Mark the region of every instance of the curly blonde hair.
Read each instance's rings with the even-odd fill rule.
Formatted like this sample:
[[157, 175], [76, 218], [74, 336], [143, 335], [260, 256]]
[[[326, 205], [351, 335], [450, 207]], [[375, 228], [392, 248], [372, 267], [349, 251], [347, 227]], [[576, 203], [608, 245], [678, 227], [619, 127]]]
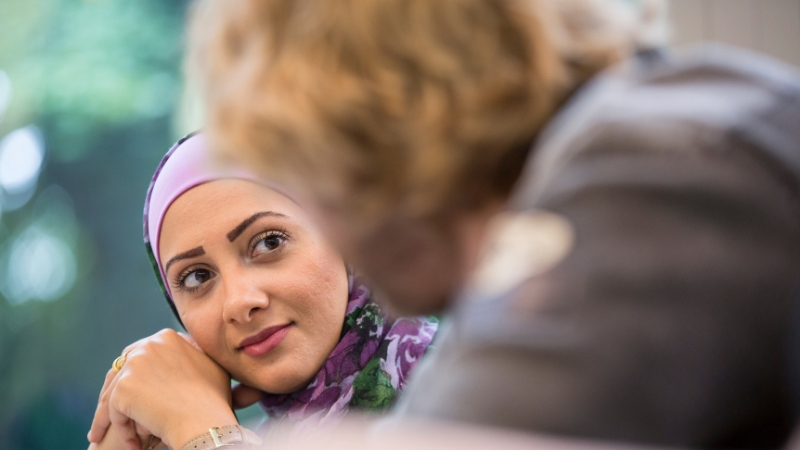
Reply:
[[[644, 26], [647, 9], [623, 7], [623, 3], [644, 3], [636, 0], [199, 0], [191, 16], [188, 66], [206, 102], [209, 137], [218, 149], [251, 162], [266, 176], [310, 195], [322, 203], [362, 218], [381, 218], [390, 212], [422, 217], [479, 207], [489, 200], [506, 197], [518, 175], [533, 138], [569, 94], [586, 79], [630, 54], [635, 48], [652, 44], [654, 33]], [[658, 0], [649, 0], [648, 8], [663, 4]]]

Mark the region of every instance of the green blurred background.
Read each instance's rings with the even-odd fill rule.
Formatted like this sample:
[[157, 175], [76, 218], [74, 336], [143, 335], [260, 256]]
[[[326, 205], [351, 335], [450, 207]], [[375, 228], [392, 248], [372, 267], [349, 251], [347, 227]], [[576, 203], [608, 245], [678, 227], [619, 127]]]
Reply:
[[4, 450], [83, 449], [98, 393], [110, 364], [127, 344], [165, 327], [177, 327], [156, 283], [142, 244], [142, 205], [151, 174], [172, 142], [191, 127], [176, 111], [181, 111], [183, 32], [188, 0], [0, 0], [0, 448]]

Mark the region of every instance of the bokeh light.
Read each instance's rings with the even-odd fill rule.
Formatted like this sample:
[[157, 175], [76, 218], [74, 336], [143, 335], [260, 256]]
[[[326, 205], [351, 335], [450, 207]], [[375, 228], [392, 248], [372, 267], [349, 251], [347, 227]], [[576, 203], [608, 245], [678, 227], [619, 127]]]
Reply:
[[11, 94], [12, 92], [10, 79], [4, 71], [0, 70], [0, 120], [1, 122], [5, 113], [8, 108], [11, 98]]
[[76, 272], [76, 263], [73, 251], [63, 240], [34, 225], [17, 237], [11, 246], [8, 257], [7, 269], [4, 275], [3, 292], [5, 298], [13, 305], [21, 304], [30, 300], [51, 301], [62, 297], [74, 284]]
[[29, 125], [11, 132], [0, 141], [0, 187], [3, 193], [2, 206], [3, 210], [13, 210], [25, 204], [31, 197], [35, 189], [44, 159], [44, 149], [43, 140], [37, 127]]
[[35, 219], [24, 231], [4, 245], [2, 256], [4, 269], [0, 273], [0, 290], [10, 305], [18, 305], [33, 300], [48, 302], [62, 298], [76, 282], [77, 263], [73, 247], [76, 243], [78, 228], [71, 198], [61, 187], [53, 185], [45, 189], [39, 194], [33, 209]]

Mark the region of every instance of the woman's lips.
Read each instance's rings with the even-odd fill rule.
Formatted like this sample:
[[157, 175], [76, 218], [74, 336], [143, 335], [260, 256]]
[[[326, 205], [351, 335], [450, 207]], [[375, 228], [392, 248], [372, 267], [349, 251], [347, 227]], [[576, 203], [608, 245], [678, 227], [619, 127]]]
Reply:
[[238, 347], [242, 352], [249, 356], [254, 357], [261, 356], [271, 351], [277, 347], [288, 333], [292, 324], [287, 322], [287, 324], [270, 327], [262, 331], [255, 335], [243, 340]]

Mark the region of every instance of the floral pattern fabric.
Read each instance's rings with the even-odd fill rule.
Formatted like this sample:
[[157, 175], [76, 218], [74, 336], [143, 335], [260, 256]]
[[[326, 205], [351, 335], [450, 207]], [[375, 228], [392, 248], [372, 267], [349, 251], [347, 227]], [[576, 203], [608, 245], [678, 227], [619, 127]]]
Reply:
[[364, 412], [376, 412], [384, 410], [392, 405], [398, 393], [405, 387], [408, 377], [431, 343], [438, 327], [437, 319], [422, 317], [389, 319], [372, 299], [369, 289], [356, 277], [351, 277], [350, 295], [341, 339], [311, 383], [305, 389], [289, 394], [266, 394], [260, 402], [270, 421], [277, 419], [292, 422], [296, 428], [337, 422], [352, 409]]

